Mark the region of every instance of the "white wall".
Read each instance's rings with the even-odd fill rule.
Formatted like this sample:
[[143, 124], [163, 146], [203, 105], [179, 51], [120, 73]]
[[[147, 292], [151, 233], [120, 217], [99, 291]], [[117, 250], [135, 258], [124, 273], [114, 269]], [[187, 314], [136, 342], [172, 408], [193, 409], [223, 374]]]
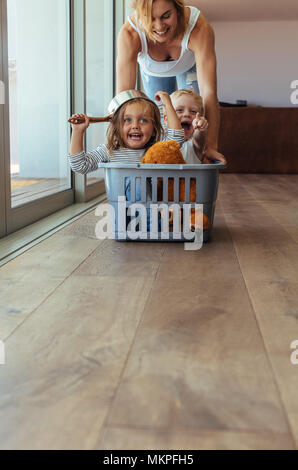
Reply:
[[265, 22], [211, 22], [215, 32], [218, 70], [218, 95], [220, 101], [234, 102], [238, 99], [246, 99], [248, 103], [266, 106], [289, 107], [294, 106], [290, 100], [292, 91], [290, 85], [293, 80], [298, 80], [298, 21], [281, 21]]

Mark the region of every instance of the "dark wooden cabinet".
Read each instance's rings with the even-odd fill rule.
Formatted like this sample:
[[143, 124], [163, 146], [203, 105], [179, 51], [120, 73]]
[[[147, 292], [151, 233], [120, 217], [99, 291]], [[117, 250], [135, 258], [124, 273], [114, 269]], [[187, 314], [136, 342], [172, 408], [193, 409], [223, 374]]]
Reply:
[[219, 138], [219, 150], [224, 154], [228, 161], [228, 165], [224, 172], [237, 173], [278, 173], [283, 174], [298, 173], [298, 108], [254, 107], [221, 107], [221, 120]]

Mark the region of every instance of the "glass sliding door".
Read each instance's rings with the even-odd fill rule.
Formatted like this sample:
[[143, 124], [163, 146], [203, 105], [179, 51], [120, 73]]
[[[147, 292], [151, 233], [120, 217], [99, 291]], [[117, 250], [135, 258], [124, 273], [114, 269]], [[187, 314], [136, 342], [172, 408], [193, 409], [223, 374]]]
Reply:
[[4, 68], [3, 64], [4, 58], [4, 46], [5, 30], [4, 11], [2, 2], [0, 1], [0, 238], [6, 235], [6, 192], [5, 161], [4, 154], [5, 156], [4, 135], [4, 112], [5, 98], [6, 90], [4, 80]]
[[[88, 175], [72, 174], [68, 162], [67, 155], [69, 151], [71, 129], [66, 119], [74, 112], [86, 112], [91, 115], [104, 116], [114, 92], [115, 36], [123, 21], [124, 0], [0, 0], [0, 238], [76, 202], [87, 202], [105, 192], [103, 173], [99, 171]], [[105, 141], [107, 124], [90, 125], [86, 135], [86, 148], [90, 149]]]
[[71, 188], [71, 176], [66, 159], [69, 137], [66, 122], [70, 112], [70, 13], [68, 0], [7, 0], [8, 48], [10, 149], [11, 193], [11, 208]]
[[0, 213], [1, 217], [0, 236], [5, 236], [69, 205], [74, 202], [74, 191], [72, 187], [72, 178], [67, 159], [70, 131], [67, 119], [71, 112], [71, 48], [70, 33], [71, 23], [70, 0], [0, 0], [1, 16], [0, 28], [1, 52], [0, 83], [4, 84], [5, 103], [0, 106], [0, 153], [1, 185]]
[[[100, 9], [98, 0], [86, 0], [86, 11], [85, 16], [86, 20], [86, 42], [85, 46], [86, 62], [86, 113], [91, 116], [103, 116], [107, 115], [107, 107], [113, 96], [113, 74], [114, 64], [113, 37], [114, 31], [113, 22], [113, 1], [109, 0], [100, 0]], [[87, 135], [86, 142], [87, 150], [95, 148], [101, 143], [105, 143], [106, 139], [107, 123], [91, 124], [87, 131]], [[103, 181], [103, 170], [98, 170], [87, 175], [87, 184], [91, 185], [99, 181]]]

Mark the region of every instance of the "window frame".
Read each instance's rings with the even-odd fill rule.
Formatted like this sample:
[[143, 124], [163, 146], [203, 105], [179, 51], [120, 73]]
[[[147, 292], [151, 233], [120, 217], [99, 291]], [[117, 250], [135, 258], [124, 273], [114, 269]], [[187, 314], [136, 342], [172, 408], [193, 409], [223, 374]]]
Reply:
[[21, 204], [15, 207], [11, 207], [11, 186], [10, 163], [10, 134], [9, 111], [9, 93], [8, 88], [9, 84], [8, 67], [8, 42], [7, 19], [7, 0], [0, 0], [1, 4], [1, 17], [2, 65], [1, 69], [3, 79], [1, 79], [5, 85], [5, 103], [2, 110], [0, 110], [0, 135], [3, 143], [0, 149], [0, 165], [2, 177], [0, 181], [4, 198], [0, 200], [0, 214], [1, 218], [0, 233], [1, 237], [8, 235], [49, 215], [74, 203], [74, 191], [72, 187], [68, 189]]
[[[71, 171], [71, 188], [60, 192], [31, 201], [15, 207], [11, 207], [10, 144], [9, 121], [8, 61], [7, 14], [7, 0], [0, 0], [1, 21], [0, 26], [0, 43], [2, 54], [0, 54], [0, 79], [5, 85], [5, 104], [0, 106], [0, 238], [8, 235], [45, 217], [75, 203], [87, 202], [105, 193], [104, 179], [88, 185], [86, 175], [75, 174]], [[86, 109], [86, 0], [69, 0], [70, 48], [70, 114]], [[117, 36], [119, 30], [124, 22], [125, 0], [110, 0], [112, 24], [111, 35], [111, 45], [110, 49], [111, 59], [112, 95], [115, 91], [115, 67]], [[69, 139], [71, 135], [71, 129], [69, 125]]]

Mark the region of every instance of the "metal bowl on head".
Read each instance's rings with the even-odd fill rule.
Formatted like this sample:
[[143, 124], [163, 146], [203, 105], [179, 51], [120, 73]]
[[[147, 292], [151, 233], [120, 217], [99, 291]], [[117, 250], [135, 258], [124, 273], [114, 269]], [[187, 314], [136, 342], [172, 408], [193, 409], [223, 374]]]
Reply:
[[146, 94], [141, 91], [137, 90], [125, 90], [116, 95], [111, 101], [108, 107], [108, 114], [112, 114], [119, 110], [122, 105], [127, 102], [136, 98], [142, 98], [147, 100], [155, 104]]
[[[141, 91], [137, 90], [125, 90], [114, 97], [111, 101], [108, 107], [108, 111], [109, 115], [104, 117], [89, 117], [89, 123], [104, 122], [109, 122], [112, 120], [113, 114], [119, 110], [123, 104], [132, 100], [136, 98], [142, 98], [156, 105], [146, 94]], [[77, 117], [79, 116], [73, 117], [72, 115], [67, 121], [73, 124], [79, 124], [85, 122], [85, 117]]]

